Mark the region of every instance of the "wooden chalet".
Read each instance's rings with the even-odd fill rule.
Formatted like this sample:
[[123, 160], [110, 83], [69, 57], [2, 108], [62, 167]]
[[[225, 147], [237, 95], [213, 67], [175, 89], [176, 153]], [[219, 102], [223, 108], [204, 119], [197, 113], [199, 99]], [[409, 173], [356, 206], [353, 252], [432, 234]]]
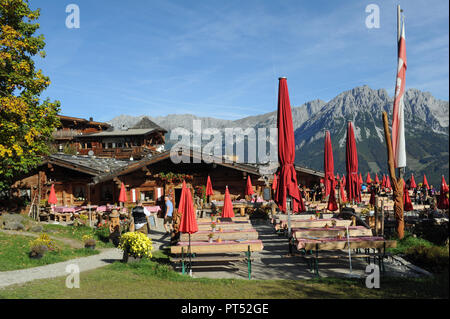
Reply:
[[[247, 176], [250, 176], [254, 190], [261, 197], [265, 188], [271, 191], [267, 180], [262, 177], [256, 166], [234, 163], [213, 163], [209, 164], [201, 161], [201, 154], [191, 150], [190, 163], [173, 163], [170, 157], [170, 150], [130, 164], [119, 171], [94, 178], [94, 185], [100, 184], [113, 180], [119, 188], [123, 181], [127, 189], [127, 198], [130, 203], [137, 199], [141, 199], [145, 205], [159, 205], [165, 195], [170, 195], [174, 198], [176, 207], [180, 199], [182, 183], [184, 179], [192, 193], [202, 200], [202, 190], [206, 185], [208, 174], [211, 178], [215, 194], [211, 196], [211, 200], [223, 200], [225, 189], [227, 185], [232, 199], [244, 199]], [[199, 163], [194, 163], [195, 158]]]
[[145, 116], [141, 121], [132, 128], [123, 127], [119, 129], [110, 129], [105, 131], [88, 134], [78, 135], [76, 138], [78, 155], [93, 155], [99, 157], [108, 157], [120, 159], [141, 159], [147, 155], [162, 151], [164, 149], [165, 139], [164, 134], [168, 132], [150, 120]]
[[54, 131], [52, 135], [53, 139], [52, 144], [59, 149], [60, 145], [63, 147], [67, 145], [77, 148], [77, 146], [74, 142], [75, 138], [84, 134], [97, 133], [109, 129], [111, 125], [101, 122], [93, 121], [92, 117], [88, 120], [81, 118], [67, 116], [61, 115], [57, 115], [60, 121], [61, 125]]
[[15, 183], [11, 188], [11, 196], [21, 196], [26, 195], [35, 204], [39, 201], [47, 201], [53, 183], [58, 201], [57, 206], [81, 206], [89, 203], [96, 204], [104, 204], [117, 202], [119, 194], [116, 185], [112, 182], [107, 182], [91, 187], [92, 183], [94, 177], [112, 172], [128, 165], [130, 161], [122, 161], [111, 158], [98, 158], [87, 156], [79, 156], [63, 154], [53, 154], [43, 159], [42, 163], [35, 169]]

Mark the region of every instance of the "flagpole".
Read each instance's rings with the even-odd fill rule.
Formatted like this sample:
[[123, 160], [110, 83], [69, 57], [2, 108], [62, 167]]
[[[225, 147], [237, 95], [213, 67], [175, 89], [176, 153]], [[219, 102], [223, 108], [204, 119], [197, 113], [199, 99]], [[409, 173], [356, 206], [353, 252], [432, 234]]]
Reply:
[[[399, 51], [400, 47], [400, 42], [402, 30], [401, 29], [401, 14], [403, 11], [400, 6], [401, 5], [397, 5], [397, 51]], [[405, 167], [398, 167], [398, 176], [399, 180], [402, 179], [403, 179]]]

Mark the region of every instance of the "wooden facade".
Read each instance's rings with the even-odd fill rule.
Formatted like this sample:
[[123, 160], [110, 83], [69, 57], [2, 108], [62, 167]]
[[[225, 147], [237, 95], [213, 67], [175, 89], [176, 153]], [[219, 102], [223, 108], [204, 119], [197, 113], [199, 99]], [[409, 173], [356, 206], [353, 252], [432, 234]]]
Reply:
[[[73, 144], [76, 137], [85, 134], [95, 133], [103, 131], [108, 129], [111, 127], [109, 124], [95, 121], [91, 118], [88, 120], [81, 118], [65, 116], [61, 115], [57, 115], [62, 125], [52, 134], [53, 138], [53, 145], [57, 146], [62, 145]], [[75, 143], [73, 146], [76, 147]]]
[[122, 131], [102, 132], [77, 136], [76, 141], [77, 150], [80, 155], [86, 155], [90, 154], [101, 157], [110, 157], [120, 159], [127, 159], [131, 158], [136, 159], [140, 159], [148, 154], [156, 153], [159, 149], [163, 149], [165, 142], [164, 134], [166, 130], [160, 129], [128, 129], [130, 130]]
[[[196, 205], [203, 198], [202, 193], [206, 185], [208, 175], [210, 176], [215, 194], [209, 199], [221, 201], [224, 197], [225, 188], [228, 186], [232, 200], [247, 199], [245, 193], [247, 177], [250, 176], [255, 194], [265, 200], [272, 198], [271, 182], [266, 176], [262, 176], [256, 166], [236, 163], [207, 163], [203, 161], [193, 162], [193, 158], [200, 159], [200, 155], [194, 152], [191, 153], [190, 163], [173, 163], [170, 157], [170, 150], [136, 161], [123, 161], [111, 158], [98, 158], [90, 156], [73, 156], [62, 154], [55, 154], [50, 156], [35, 170], [17, 182], [13, 187], [18, 194], [28, 193], [31, 200], [39, 193], [41, 200], [47, 200], [51, 185], [54, 185], [59, 205], [66, 206], [72, 206], [118, 204], [121, 182], [126, 186], [127, 198], [125, 205], [132, 205], [138, 199], [148, 206], [159, 205], [163, 208], [165, 195], [171, 195], [174, 199], [176, 208], [180, 198], [183, 178], [191, 189]], [[320, 174], [314, 174], [308, 175], [308, 169], [301, 171], [296, 167], [298, 175], [299, 183], [320, 181]], [[174, 178], [169, 179], [169, 172]]]

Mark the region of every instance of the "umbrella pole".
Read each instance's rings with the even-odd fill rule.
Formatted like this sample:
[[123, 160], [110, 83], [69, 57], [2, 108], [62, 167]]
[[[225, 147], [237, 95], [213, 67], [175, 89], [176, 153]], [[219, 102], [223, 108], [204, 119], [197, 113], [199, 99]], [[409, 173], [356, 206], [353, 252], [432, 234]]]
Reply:
[[286, 203], [288, 214], [288, 236], [289, 240], [291, 236], [291, 220], [290, 216], [291, 206], [291, 198], [292, 197], [288, 196], [286, 198]]
[[192, 272], [191, 257], [191, 235], [189, 232], [189, 276], [193, 277], [192, 276]]

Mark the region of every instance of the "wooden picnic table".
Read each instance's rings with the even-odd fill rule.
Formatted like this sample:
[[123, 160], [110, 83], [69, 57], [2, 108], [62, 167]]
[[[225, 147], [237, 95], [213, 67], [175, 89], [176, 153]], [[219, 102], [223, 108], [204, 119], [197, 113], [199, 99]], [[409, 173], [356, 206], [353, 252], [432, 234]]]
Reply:
[[[345, 237], [346, 227], [337, 226], [335, 227], [331, 227], [327, 228], [321, 227], [297, 228], [292, 228], [292, 233], [295, 238], [301, 238], [307, 236], [317, 237], [321, 238], [330, 237], [335, 237], [339, 236]], [[363, 226], [349, 226], [348, 228], [350, 237], [361, 236], [372, 236], [372, 230]]]
[[[254, 202], [250, 201], [233, 201], [232, 203], [233, 209], [239, 209], [240, 213], [241, 216], [245, 216], [246, 212], [246, 209], [265, 208], [271, 208], [273, 213], [276, 211], [276, 206], [273, 201], [262, 201], [258, 202], [258, 201]], [[211, 207], [214, 208], [219, 208], [223, 207], [224, 203], [223, 201], [212, 201], [211, 203]]]
[[[304, 249], [307, 250], [337, 250], [348, 249], [348, 243], [346, 237], [340, 238], [315, 238], [317, 239], [301, 237], [303, 238], [295, 238], [295, 245], [298, 250]], [[386, 240], [382, 237], [370, 236], [361, 236], [357, 237], [350, 237], [349, 240], [350, 245], [350, 249], [367, 248], [395, 248], [398, 243], [394, 240]]]
[[[258, 233], [255, 229], [251, 229], [239, 230], [229, 229], [231, 230], [223, 230], [223, 232], [215, 231], [217, 232], [211, 232], [210, 230], [198, 231], [197, 233], [191, 234], [191, 240], [198, 241], [208, 241], [209, 239], [208, 235], [211, 233], [213, 234], [213, 240], [220, 238], [223, 240], [249, 240], [258, 239]], [[188, 241], [190, 235], [182, 233], [180, 236], [180, 241]]]
[[[249, 229], [253, 228], [251, 223], [248, 221], [238, 221], [236, 222], [223, 222], [217, 223], [216, 221], [216, 232], [218, 228], [226, 229], [233, 229], [238, 230]], [[211, 230], [211, 222], [199, 222], [201, 223], [197, 223], [199, 232], [201, 230]]]
[[[316, 214], [310, 213], [301, 213], [299, 214], [291, 214], [290, 217], [291, 221], [298, 220], [311, 220], [311, 218], [315, 219], [316, 218]], [[286, 214], [278, 214], [273, 217], [274, 222], [287, 221], [288, 219], [288, 215]], [[332, 213], [324, 213], [326, 214], [322, 214], [322, 218], [326, 219], [330, 219], [334, 216], [333, 215]]]
[[[232, 217], [231, 219], [233, 222], [240, 221], [249, 221], [249, 216], [234, 216], [236, 217]], [[211, 223], [212, 221], [210, 217], [205, 217], [201, 218], [197, 218], [197, 223], [207, 223], [207, 222]], [[228, 219], [223, 219], [220, 217], [216, 217], [216, 221], [218, 220], [225, 221]]]
[[[217, 242], [210, 243], [207, 241], [191, 241], [191, 248], [190, 246], [191, 253], [201, 253], [205, 254], [220, 253], [226, 253], [247, 252], [249, 247], [251, 252], [257, 251], [261, 251], [263, 248], [263, 244], [261, 240], [246, 240], [242, 241], [230, 240], [225, 240], [219, 243]], [[170, 248], [172, 254], [181, 254], [183, 249], [184, 253], [188, 253], [188, 242], [181, 241], [176, 244]]]
[[[323, 227], [327, 224], [330, 228], [332, 225], [332, 221], [336, 221], [336, 226], [350, 226], [352, 222], [352, 220], [337, 219], [332, 218], [330, 219], [323, 219], [301, 220], [297, 220], [291, 221], [291, 228], [297, 228], [318, 227]], [[279, 225], [280, 225], [281, 228], [288, 228], [287, 221], [281, 221]]]

